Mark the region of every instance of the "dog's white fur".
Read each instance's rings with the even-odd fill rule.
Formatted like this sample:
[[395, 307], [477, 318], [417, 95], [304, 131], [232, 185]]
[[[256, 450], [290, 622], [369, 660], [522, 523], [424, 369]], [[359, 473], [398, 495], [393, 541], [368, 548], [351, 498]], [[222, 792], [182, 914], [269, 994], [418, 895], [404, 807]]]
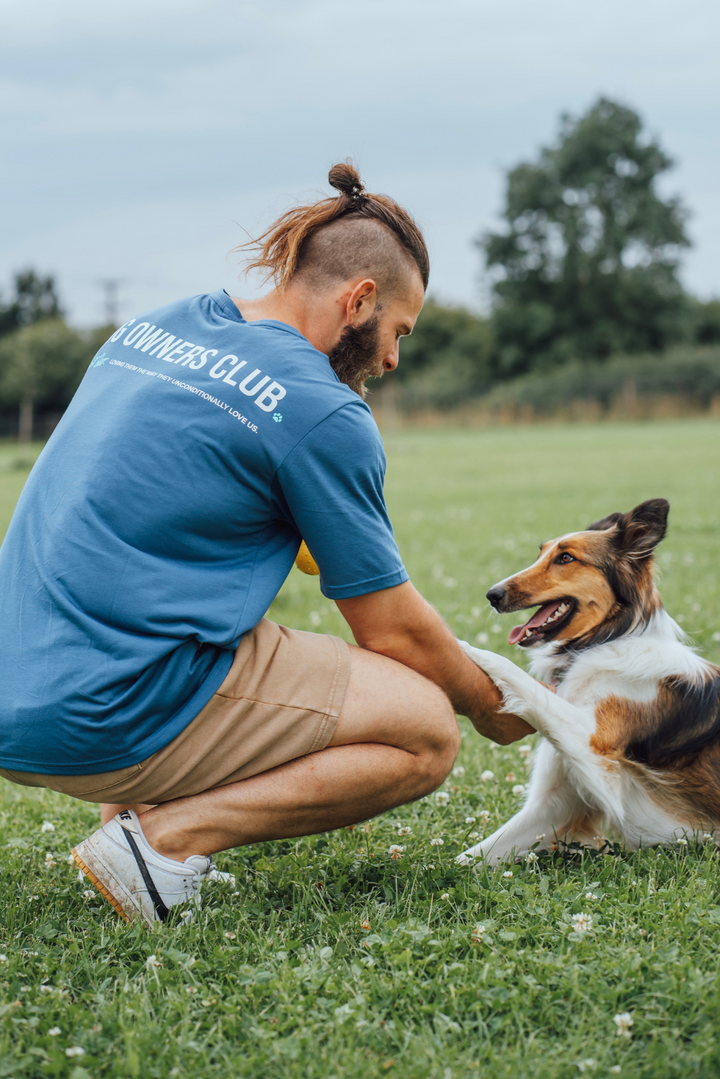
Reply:
[[692, 683], [701, 683], [714, 669], [694, 653], [676, 622], [660, 607], [646, 626], [609, 643], [601, 644], [559, 660], [552, 641], [529, 650], [531, 672], [544, 682], [561, 679], [555, 694], [504, 656], [459, 642], [468, 656], [487, 673], [504, 696], [504, 710], [521, 716], [544, 736], [534, 752], [534, 763], [525, 801], [518, 813], [488, 837], [459, 856], [461, 864], [482, 856], [492, 865], [534, 849], [548, 849], [562, 839], [567, 821], [587, 816], [602, 817], [630, 848], [670, 842], [689, 833], [688, 823], [660, 806], [652, 796], [653, 784], [661, 785], [667, 780], [661, 775], [639, 770], [627, 762], [609, 759], [592, 750], [590, 743], [596, 729], [595, 709], [610, 696], [640, 702], [651, 702], [657, 697], [661, 680], [677, 674]]

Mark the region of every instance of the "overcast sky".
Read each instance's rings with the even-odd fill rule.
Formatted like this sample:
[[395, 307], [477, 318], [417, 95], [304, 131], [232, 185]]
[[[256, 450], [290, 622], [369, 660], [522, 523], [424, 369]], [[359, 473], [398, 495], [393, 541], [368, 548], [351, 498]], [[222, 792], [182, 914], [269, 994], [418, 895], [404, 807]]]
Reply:
[[242, 296], [233, 247], [300, 197], [326, 193], [327, 168], [336, 160], [354, 156], [370, 190], [386, 191], [412, 210], [426, 231], [433, 261], [430, 290], [443, 300], [482, 304], [480, 259], [472, 238], [497, 224], [505, 171], [555, 138], [560, 112], [581, 113], [602, 93], [635, 107], [678, 165], [663, 181], [663, 191], [679, 194], [692, 212], [689, 231], [695, 244], [682, 263], [685, 285], [704, 298], [720, 294], [720, 172], [718, 47], [720, 43], [720, 5], [714, 0], [456, 0], [122, 0], [122, 4], [98, 4], [96, 0], [0, 0], [0, 114], [2, 126], [0, 284], [6, 292], [12, 271], [28, 266], [56, 274], [72, 321], [81, 325], [102, 318], [101, 278], [121, 279], [121, 316], [221, 285]]

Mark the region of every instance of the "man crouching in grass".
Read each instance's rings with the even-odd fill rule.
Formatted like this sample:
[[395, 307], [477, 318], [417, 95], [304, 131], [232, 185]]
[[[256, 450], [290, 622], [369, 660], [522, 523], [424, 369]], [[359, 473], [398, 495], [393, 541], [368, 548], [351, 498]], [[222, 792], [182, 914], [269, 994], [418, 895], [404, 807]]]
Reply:
[[[429, 269], [426, 245], [412, 218], [390, 198], [366, 193], [355, 170], [347, 164], [333, 167], [329, 180], [339, 195], [287, 212], [260, 238], [255, 266], [274, 278], [275, 289], [259, 300], [235, 300], [223, 291], [192, 297], [131, 320], [115, 332], [94, 361], [27, 481], [0, 555], [0, 774], [17, 783], [48, 788], [102, 805], [103, 826], [73, 851], [78, 865], [120, 914], [152, 923], [195, 895], [212, 869], [211, 854], [245, 844], [317, 833], [356, 822], [428, 794], [446, 778], [459, 748], [455, 711], [468, 716], [480, 733], [507, 744], [532, 729], [515, 715], [499, 714], [500, 694], [463, 652], [435, 610], [413, 588], [399, 556], [383, 498], [385, 461], [380, 436], [364, 398], [364, 381], [397, 367], [399, 338], [410, 333], [423, 304]], [[320, 567], [322, 594], [336, 601], [360, 648], [334, 637], [281, 627], [263, 618], [293, 564], [303, 537]]]

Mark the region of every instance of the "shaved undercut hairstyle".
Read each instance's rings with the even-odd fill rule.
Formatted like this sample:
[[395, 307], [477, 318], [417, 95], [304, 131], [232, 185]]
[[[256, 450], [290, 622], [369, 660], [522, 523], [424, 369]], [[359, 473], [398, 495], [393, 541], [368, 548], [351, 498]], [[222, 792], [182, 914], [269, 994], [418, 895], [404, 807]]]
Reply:
[[392, 293], [404, 284], [410, 272], [418, 271], [426, 290], [429, 276], [429, 257], [422, 233], [409, 213], [388, 196], [368, 193], [350, 161], [332, 166], [328, 175], [329, 184], [340, 193], [310, 205], [296, 207], [286, 212], [258, 238], [239, 248], [255, 247], [258, 253], [246, 265], [247, 270], [258, 270], [281, 291], [295, 278], [301, 278], [313, 288], [322, 289], [342, 281], [366, 277], [374, 279], [380, 293]]

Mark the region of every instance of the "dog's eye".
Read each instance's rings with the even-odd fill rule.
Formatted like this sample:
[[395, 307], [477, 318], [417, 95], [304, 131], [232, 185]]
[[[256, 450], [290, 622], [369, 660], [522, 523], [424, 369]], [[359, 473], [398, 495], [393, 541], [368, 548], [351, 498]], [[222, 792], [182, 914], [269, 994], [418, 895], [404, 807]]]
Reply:
[[566, 564], [576, 560], [573, 556], [566, 552], [564, 552], [556, 558], [555, 561], [556, 564]]

